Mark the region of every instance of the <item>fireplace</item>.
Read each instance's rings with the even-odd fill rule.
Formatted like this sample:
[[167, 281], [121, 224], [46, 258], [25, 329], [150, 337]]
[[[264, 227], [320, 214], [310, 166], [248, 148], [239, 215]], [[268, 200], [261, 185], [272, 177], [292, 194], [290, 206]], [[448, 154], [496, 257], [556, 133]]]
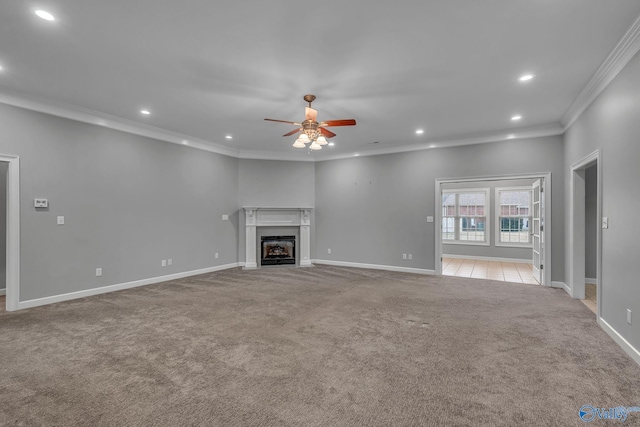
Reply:
[[291, 235], [289, 236], [261, 236], [261, 265], [273, 265], [296, 264], [295, 237]]
[[[311, 212], [313, 208], [309, 207], [242, 207], [245, 211], [245, 256], [244, 269], [255, 269], [264, 264], [262, 260], [262, 236], [268, 235], [278, 237], [295, 235], [293, 251], [293, 261], [287, 261], [292, 265], [303, 267], [312, 266], [311, 259]], [[274, 265], [273, 261], [267, 261]]]

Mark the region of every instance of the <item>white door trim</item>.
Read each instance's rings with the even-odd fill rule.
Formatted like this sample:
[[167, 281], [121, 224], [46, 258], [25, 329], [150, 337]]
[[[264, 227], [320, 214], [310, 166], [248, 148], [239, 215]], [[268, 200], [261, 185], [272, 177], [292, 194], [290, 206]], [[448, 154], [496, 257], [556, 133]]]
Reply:
[[[602, 217], [602, 155], [599, 149], [572, 164], [571, 169], [569, 203], [570, 201], [569, 216], [569, 283], [570, 295], [577, 299], [584, 299], [585, 294], [585, 192], [584, 171], [591, 166], [597, 166], [597, 216], [599, 224]], [[596, 276], [597, 288], [597, 295], [601, 296], [602, 258], [602, 229], [599, 225], [597, 231], [597, 242], [596, 246], [597, 256], [597, 272]], [[600, 317], [601, 309], [601, 298], [597, 297], [597, 316]]]
[[20, 205], [19, 164], [19, 158], [15, 156], [3, 155], [0, 154], [0, 161], [8, 163], [7, 180], [7, 210], [6, 275], [6, 311], [13, 311], [19, 309], [20, 269]]
[[543, 285], [548, 286], [552, 285], [551, 275], [552, 265], [552, 243], [551, 239], [552, 221], [552, 207], [551, 202], [552, 190], [551, 172], [538, 173], [517, 175], [502, 175], [460, 178], [435, 179], [435, 266], [434, 270], [436, 275], [442, 275], [442, 244], [441, 233], [442, 215], [441, 202], [442, 184], [458, 182], [485, 181], [520, 179], [531, 179], [540, 178], [544, 180], [544, 196], [545, 210], [544, 227], [543, 232], [545, 245], [543, 257], [544, 261]]

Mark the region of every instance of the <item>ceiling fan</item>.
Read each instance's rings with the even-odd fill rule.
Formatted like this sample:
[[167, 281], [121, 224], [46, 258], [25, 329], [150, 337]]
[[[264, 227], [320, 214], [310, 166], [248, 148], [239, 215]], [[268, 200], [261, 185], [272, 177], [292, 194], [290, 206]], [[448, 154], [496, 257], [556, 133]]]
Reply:
[[299, 126], [300, 127], [283, 135], [285, 137], [293, 135], [301, 131], [301, 133], [293, 145], [295, 148], [305, 148], [307, 143], [311, 143], [308, 147], [313, 150], [320, 150], [322, 146], [327, 144], [327, 138], [331, 138], [337, 135], [326, 129], [326, 127], [339, 126], [355, 126], [357, 122], [353, 119], [331, 120], [319, 122], [316, 121], [317, 115], [317, 110], [311, 108], [311, 103], [316, 99], [315, 95], [307, 94], [302, 98], [310, 105], [305, 108], [305, 120], [302, 122], [295, 122], [282, 120], [270, 119], [267, 118], [264, 120], [278, 122], [287, 123]]

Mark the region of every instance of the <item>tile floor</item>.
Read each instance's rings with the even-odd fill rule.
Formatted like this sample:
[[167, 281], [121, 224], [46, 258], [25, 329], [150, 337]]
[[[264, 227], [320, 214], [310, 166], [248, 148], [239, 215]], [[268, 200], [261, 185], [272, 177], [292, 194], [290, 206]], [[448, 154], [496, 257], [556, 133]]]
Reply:
[[523, 263], [491, 261], [470, 259], [448, 258], [443, 257], [442, 267], [444, 275], [460, 277], [475, 278], [521, 283], [534, 284], [539, 284], [534, 278], [531, 264]]
[[595, 284], [585, 284], [585, 299], [581, 300], [593, 313], [597, 313], [596, 303], [597, 305], [597, 288]]

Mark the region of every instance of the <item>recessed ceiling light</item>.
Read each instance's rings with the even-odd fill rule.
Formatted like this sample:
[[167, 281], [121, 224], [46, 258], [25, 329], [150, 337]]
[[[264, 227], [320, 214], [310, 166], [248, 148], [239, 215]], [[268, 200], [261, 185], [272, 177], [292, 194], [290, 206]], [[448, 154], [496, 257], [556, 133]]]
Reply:
[[520, 115], [515, 115], [511, 117], [511, 121], [518, 121], [522, 119], [522, 116]]
[[144, 115], [149, 115], [151, 114], [149, 110], [144, 109], [139, 112]]
[[328, 145], [331, 146], [335, 146], [335, 143], [333, 142], [329, 142]]
[[361, 155], [357, 153], [353, 155], [355, 156], [356, 157], [357, 157]]
[[42, 19], [49, 21], [54, 21], [55, 19], [55, 17], [50, 13], [44, 10], [39, 9], [34, 11], [35, 14]]
[[232, 136], [230, 135], [226, 135], [225, 138], [231, 140], [232, 138]]
[[424, 130], [423, 129], [419, 129], [414, 132], [419, 135], [424, 133]]
[[515, 137], [515, 135], [513, 134], [509, 134], [508, 136], [507, 134], [507, 139], [514, 139]]
[[532, 74], [528, 73], [530, 74], [525, 74], [519, 77], [518, 80], [520, 82], [526, 82], [532, 80], [535, 76], [536, 75]]

